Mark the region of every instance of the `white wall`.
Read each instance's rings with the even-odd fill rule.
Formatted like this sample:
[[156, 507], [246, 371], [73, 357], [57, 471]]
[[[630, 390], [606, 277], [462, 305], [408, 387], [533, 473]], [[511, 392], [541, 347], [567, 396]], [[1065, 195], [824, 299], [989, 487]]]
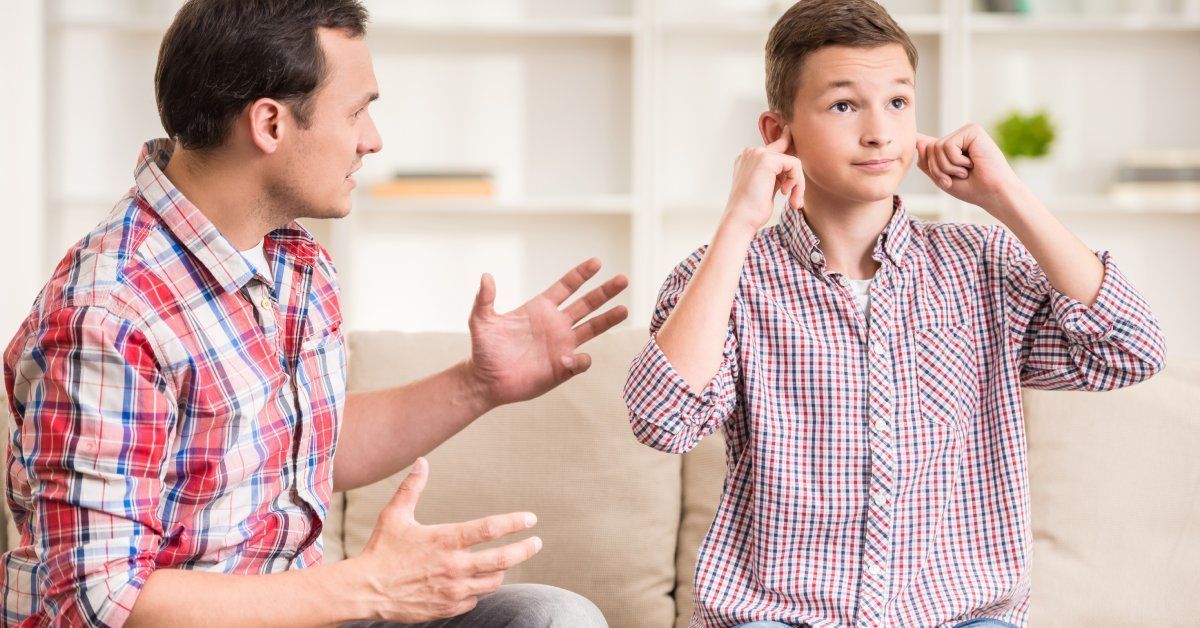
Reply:
[[25, 0], [0, 0], [0, 12], [8, 26], [0, 41], [0, 146], [0, 284], [0, 347], [5, 346], [31, 304], [49, 269], [44, 267], [43, 184], [41, 177], [43, 154], [40, 141], [43, 122], [41, 78], [42, 74], [42, 3]]

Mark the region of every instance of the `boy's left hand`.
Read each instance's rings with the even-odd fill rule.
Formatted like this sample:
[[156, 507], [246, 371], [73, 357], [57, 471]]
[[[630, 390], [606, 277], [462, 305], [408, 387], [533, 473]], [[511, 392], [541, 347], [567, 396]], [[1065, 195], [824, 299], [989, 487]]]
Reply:
[[980, 207], [994, 214], [1004, 203], [1004, 199], [1020, 189], [1022, 185], [997, 145], [981, 126], [971, 123], [940, 139], [917, 133], [918, 166], [938, 187], [957, 199]]

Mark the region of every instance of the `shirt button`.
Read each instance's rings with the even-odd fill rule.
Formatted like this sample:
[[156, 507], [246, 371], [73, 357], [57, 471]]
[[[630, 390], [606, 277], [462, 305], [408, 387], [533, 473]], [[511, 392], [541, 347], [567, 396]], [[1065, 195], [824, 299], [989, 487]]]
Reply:
[[878, 432], [882, 432], [884, 428], [883, 422], [879, 419], [875, 419], [873, 422], [874, 429]]
[[868, 572], [872, 575], [877, 576], [881, 576], [885, 571], [877, 564], [873, 564], [868, 567]]
[[874, 503], [878, 506], [882, 507], [887, 504], [887, 498], [880, 493], [877, 492], [872, 494], [872, 499]]
[[849, 278], [844, 275], [838, 275], [837, 281], [841, 286], [845, 287], [849, 286], [850, 282]]
[[882, 343], [877, 341], [872, 344], [872, 349], [875, 355], [882, 357], [887, 353]]
[[821, 263], [824, 259], [822, 254], [818, 251], [814, 251], [810, 253], [809, 258], [813, 264], [817, 264]]
[[261, 303], [262, 307], [265, 309], [270, 310], [271, 308], [271, 301], [268, 299], [264, 298]]

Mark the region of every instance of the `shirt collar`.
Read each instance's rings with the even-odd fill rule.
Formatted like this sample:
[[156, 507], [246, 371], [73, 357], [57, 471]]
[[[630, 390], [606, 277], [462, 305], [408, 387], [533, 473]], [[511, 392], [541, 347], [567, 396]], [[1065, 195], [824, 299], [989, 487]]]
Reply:
[[[137, 191], [174, 237], [208, 272], [215, 283], [225, 292], [237, 292], [254, 277], [254, 271], [235, 246], [217, 230], [216, 226], [172, 184], [163, 172], [173, 153], [174, 143], [171, 139], [160, 138], [146, 142], [142, 147], [134, 173]], [[319, 254], [319, 248], [310, 232], [294, 221], [266, 235], [264, 245], [265, 255], [273, 262], [275, 255], [284, 252], [292, 255], [298, 263], [313, 265]]]
[[[802, 209], [784, 211], [780, 222], [784, 243], [797, 262], [820, 276], [824, 271], [826, 262], [824, 254], [820, 247], [820, 240], [807, 223]], [[872, 257], [882, 262], [885, 258], [897, 266], [901, 266], [904, 258], [904, 253], [912, 236], [912, 228], [902, 201], [898, 195], [893, 195], [893, 214], [891, 220], [878, 237]]]

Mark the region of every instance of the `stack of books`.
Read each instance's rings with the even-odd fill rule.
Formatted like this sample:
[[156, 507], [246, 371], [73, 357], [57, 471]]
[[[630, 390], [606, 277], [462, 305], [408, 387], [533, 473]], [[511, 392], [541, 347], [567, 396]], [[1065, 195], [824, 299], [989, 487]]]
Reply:
[[1121, 163], [1116, 181], [1110, 186], [1110, 194], [1117, 197], [1162, 199], [1167, 200], [1200, 198], [1200, 149], [1158, 149], [1137, 151], [1126, 156]]
[[389, 180], [374, 185], [371, 189], [371, 195], [378, 197], [490, 197], [494, 193], [491, 173], [476, 171], [430, 171], [428, 172], [400, 172]]

